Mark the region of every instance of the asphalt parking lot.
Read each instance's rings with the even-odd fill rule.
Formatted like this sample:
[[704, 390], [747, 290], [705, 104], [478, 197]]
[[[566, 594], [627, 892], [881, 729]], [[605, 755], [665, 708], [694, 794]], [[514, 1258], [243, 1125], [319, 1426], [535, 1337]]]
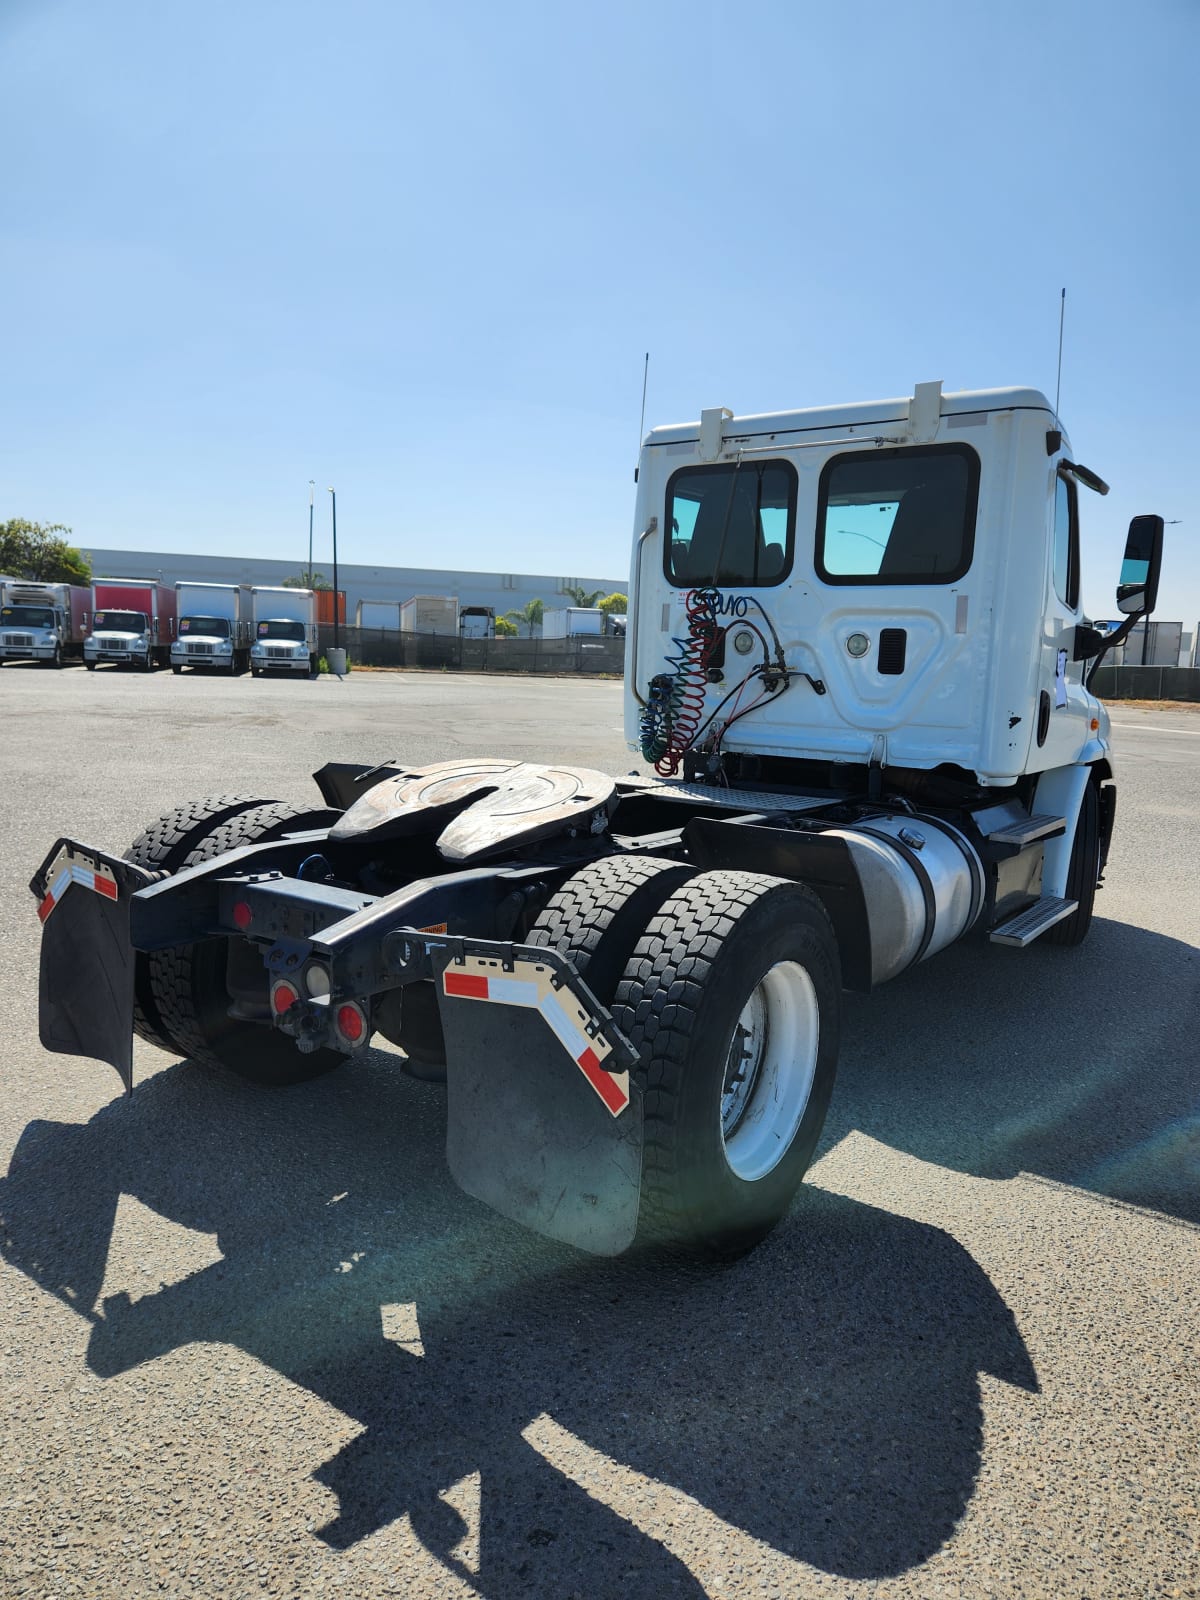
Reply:
[[145, 822], [185, 798], [232, 789], [295, 802], [316, 800], [308, 774], [329, 759], [425, 761], [488, 752], [627, 770], [619, 683], [366, 673], [312, 683], [0, 668], [6, 806], [0, 860], [3, 1101], [0, 1105], [0, 1596], [579, 1596], [1184, 1597], [1200, 1594], [1200, 893], [1200, 715], [1115, 708], [1120, 797], [1116, 837], [1090, 940], [1079, 951], [955, 948], [847, 1011], [840, 1073], [820, 1159], [789, 1219], [756, 1254], [724, 1270], [597, 1262], [529, 1236], [460, 1194], [444, 1170], [441, 1090], [404, 1078], [380, 1050], [315, 1083], [279, 1093], [219, 1082], [138, 1042], [132, 1100], [107, 1066], [44, 1053], [36, 1039], [38, 924], [26, 882], [60, 832], [122, 851]]

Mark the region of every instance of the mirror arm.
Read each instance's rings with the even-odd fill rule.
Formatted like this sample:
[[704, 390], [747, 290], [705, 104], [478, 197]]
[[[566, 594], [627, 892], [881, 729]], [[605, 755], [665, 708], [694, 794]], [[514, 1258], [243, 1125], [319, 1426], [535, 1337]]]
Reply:
[[1137, 623], [1147, 618], [1150, 614], [1148, 610], [1142, 610], [1127, 617], [1120, 627], [1104, 636], [1102, 647], [1094, 659], [1084, 678], [1084, 687], [1090, 690], [1093, 679], [1108, 652], [1126, 640]]
[[1078, 482], [1102, 496], [1109, 494], [1109, 485], [1095, 473], [1081, 464], [1064, 459], [1058, 463], [1057, 471], [1061, 474], [1071, 476]]

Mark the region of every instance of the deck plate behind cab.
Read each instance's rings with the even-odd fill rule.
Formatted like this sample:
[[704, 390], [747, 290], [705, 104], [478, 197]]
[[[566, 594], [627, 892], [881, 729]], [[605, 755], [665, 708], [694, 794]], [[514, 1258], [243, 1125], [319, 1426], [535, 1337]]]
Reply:
[[615, 805], [614, 780], [591, 769], [520, 762], [491, 758], [448, 762], [422, 769], [408, 769], [373, 787], [350, 808], [330, 832], [333, 839], [357, 838], [369, 833], [383, 838], [438, 833], [438, 851], [447, 859], [459, 863], [574, 830], [602, 832]]

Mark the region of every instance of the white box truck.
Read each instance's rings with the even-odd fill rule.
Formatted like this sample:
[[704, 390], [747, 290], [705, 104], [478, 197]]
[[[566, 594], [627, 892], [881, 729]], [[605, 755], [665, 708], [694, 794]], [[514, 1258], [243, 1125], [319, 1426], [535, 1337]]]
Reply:
[[180, 675], [185, 667], [214, 669], [231, 675], [244, 671], [249, 663], [251, 594], [249, 586], [196, 582], [177, 582], [175, 586], [177, 613], [177, 634], [171, 648], [170, 662], [173, 673]]
[[601, 636], [604, 631], [604, 614], [595, 608], [568, 607], [544, 612], [542, 622], [542, 639], [563, 639], [580, 636], [589, 637]]
[[402, 631], [409, 633], [456, 635], [458, 628], [458, 597], [420, 595], [411, 597], [402, 604], [400, 610]]
[[251, 602], [253, 641], [250, 647], [250, 664], [252, 676], [257, 677], [268, 672], [311, 675], [316, 673], [319, 653], [315, 593], [309, 589], [257, 586], [251, 589]]
[[104, 663], [125, 664], [144, 672], [169, 664], [171, 646], [176, 636], [175, 592], [173, 587], [159, 580], [138, 578], [96, 578], [92, 583], [90, 630], [84, 639], [83, 652], [85, 668], [91, 672]]
[[4, 578], [0, 580], [0, 661], [15, 659], [38, 660], [58, 668], [67, 661], [82, 659], [91, 605], [91, 588], [63, 583], [43, 583]]

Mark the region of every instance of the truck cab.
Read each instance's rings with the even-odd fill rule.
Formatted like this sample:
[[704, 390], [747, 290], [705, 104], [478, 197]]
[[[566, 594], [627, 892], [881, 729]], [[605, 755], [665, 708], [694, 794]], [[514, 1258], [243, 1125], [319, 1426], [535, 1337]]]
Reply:
[[48, 599], [12, 598], [6, 593], [0, 592], [0, 660], [37, 660], [57, 665], [62, 661], [65, 628], [62, 609]]
[[[738, 418], [723, 410], [705, 412], [699, 424], [654, 429], [646, 440], [640, 473], [629, 670], [625, 697], [626, 736], [641, 749], [650, 687], [688, 648], [687, 596], [704, 589], [737, 595], [729, 648], [694, 675], [695, 727], [707, 756], [902, 769], [915, 775], [951, 770], [983, 788], [1007, 788], [1024, 776], [1085, 759], [1107, 759], [1107, 716], [1085, 684], [1076, 633], [1082, 626], [1080, 571], [1080, 484], [1100, 481], [1078, 472], [1051, 404], [1035, 389], [1003, 389], [947, 394], [931, 383], [907, 399]], [[778, 657], [799, 669], [787, 687], [769, 668]], [[723, 718], [719, 704], [748, 675], [747, 686]]]

